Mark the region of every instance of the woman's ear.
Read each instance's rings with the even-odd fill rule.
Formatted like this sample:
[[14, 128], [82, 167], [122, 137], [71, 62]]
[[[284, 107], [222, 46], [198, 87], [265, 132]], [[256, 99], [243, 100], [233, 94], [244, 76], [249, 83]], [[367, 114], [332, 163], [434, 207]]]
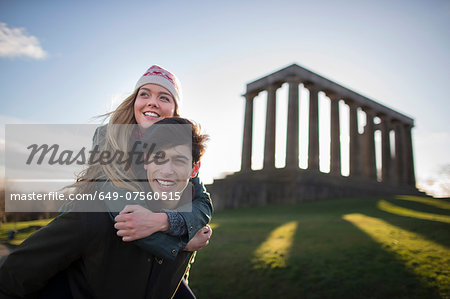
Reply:
[[193, 178], [197, 175], [201, 165], [201, 162], [200, 161], [196, 163], [193, 168], [191, 176]]

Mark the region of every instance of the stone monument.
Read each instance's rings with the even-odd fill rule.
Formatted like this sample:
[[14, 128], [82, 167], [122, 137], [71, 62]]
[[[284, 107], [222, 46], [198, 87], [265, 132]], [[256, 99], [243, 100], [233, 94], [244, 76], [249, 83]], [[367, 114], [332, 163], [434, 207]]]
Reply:
[[[348, 197], [357, 197], [403, 194], [423, 194], [415, 188], [415, 180], [411, 128], [415, 125], [413, 119], [295, 64], [294, 64], [247, 84], [245, 95], [245, 114], [242, 151], [241, 170], [222, 179], [218, 179], [206, 187], [212, 196], [216, 210], [274, 203], [294, 203], [325, 198]], [[263, 170], [251, 170], [252, 154], [253, 108], [254, 98], [262, 91], [267, 91], [267, 107], [265, 133]], [[275, 168], [276, 112], [276, 91], [283, 83], [288, 83], [288, 103], [286, 157], [286, 166], [282, 168]], [[330, 133], [331, 137], [330, 152], [330, 173], [324, 173], [319, 171], [319, 127], [318, 94], [322, 90], [330, 100]], [[299, 168], [299, 87], [301, 83], [309, 92], [308, 167], [304, 169]], [[349, 133], [350, 137], [349, 148], [350, 155], [349, 176], [341, 175], [340, 116], [338, 102], [342, 100], [349, 108]], [[381, 178], [377, 177], [374, 134], [377, 129], [381, 131]], [[366, 123], [363, 134], [358, 132], [358, 107], [366, 114]], [[391, 130], [395, 136], [395, 153], [391, 155]], [[379, 123], [374, 122], [375, 117], [379, 117]]]

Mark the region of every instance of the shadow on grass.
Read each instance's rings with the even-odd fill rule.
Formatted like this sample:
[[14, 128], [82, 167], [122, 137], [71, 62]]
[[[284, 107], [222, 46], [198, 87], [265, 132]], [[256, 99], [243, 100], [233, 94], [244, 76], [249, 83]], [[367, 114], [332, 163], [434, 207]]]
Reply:
[[219, 298], [230, 297], [252, 298], [253, 291], [254, 287], [247, 284], [258, 271], [254, 269], [252, 261], [255, 252], [260, 245], [265, 241], [272, 231], [278, 227], [283, 222], [269, 220], [257, 217], [257, 215], [247, 216], [241, 211], [231, 211], [228, 217], [223, 218], [219, 215], [214, 219], [214, 223], [217, 223], [217, 227], [214, 231], [213, 236], [214, 241], [211, 241], [210, 245], [198, 253], [197, 259], [190, 272], [190, 285], [196, 295], [200, 298]]
[[[190, 285], [199, 298], [395, 298], [440, 298], [437, 290], [427, 285], [393, 253], [386, 250], [365, 232], [342, 218], [345, 214], [360, 213], [377, 218], [409, 231], [413, 231], [441, 244], [448, 244], [445, 237], [434, 235], [433, 230], [444, 231], [448, 234], [448, 225], [422, 220], [410, 219], [378, 210], [376, 204], [378, 199], [341, 199], [290, 206], [270, 206], [251, 209], [242, 209], [217, 213], [214, 219], [219, 225], [215, 230], [210, 245], [201, 251], [191, 271]], [[255, 269], [252, 259], [258, 247], [265, 241], [272, 231], [290, 221], [298, 222], [286, 267]]]
[[[419, 234], [427, 239], [443, 246], [450, 247], [450, 224], [438, 221], [421, 219], [412, 217], [399, 215], [384, 211], [377, 208], [377, 201], [374, 201], [374, 208], [366, 212], [368, 216], [379, 218], [397, 227], [399, 227], [405, 230]], [[426, 205], [409, 202], [403, 202], [393, 199], [381, 199], [388, 202], [414, 211], [418, 211], [422, 212], [421, 208]], [[427, 206], [427, 213], [439, 215], [445, 215], [442, 209]]]

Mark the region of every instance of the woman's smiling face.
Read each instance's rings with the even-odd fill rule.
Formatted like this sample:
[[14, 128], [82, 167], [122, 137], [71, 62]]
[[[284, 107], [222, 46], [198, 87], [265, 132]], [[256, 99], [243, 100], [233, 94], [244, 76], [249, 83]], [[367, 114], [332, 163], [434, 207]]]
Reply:
[[150, 83], [142, 86], [138, 92], [134, 104], [134, 113], [137, 123], [143, 128], [148, 128], [154, 123], [165, 118], [174, 116], [175, 108], [175, 100], [169, 91], [165, 88], [159, 85]]

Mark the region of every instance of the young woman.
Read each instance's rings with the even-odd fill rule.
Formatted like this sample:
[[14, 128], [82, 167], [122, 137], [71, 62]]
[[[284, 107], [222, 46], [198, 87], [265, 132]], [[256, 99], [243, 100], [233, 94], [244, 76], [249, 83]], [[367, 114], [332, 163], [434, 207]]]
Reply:
[[[175, 257], [180, 250], [195, 251], [200, 249], [208, 244], [212, 231], [208, 225], [212, 212], [212, 203], [209, 195], [197, 176], [190, 180], [194, 187], [194, 197], [192, 203], [192, 212], [176, 212], [154, 213], [140, 206], [126, 206], [119, 215], [111, 213], [115, 217], [117, 233], [125, 242], [134, 241], [143, 248], [159, 256], [171, 259]], [[120, 104], [118, 108], [110, 114], [110, 124], [137, 124], [142, 132], [156, 122], [167, 117], [174, 117], [179, 116], [179, 108], [182, 97], [181, 92], [181, 86], [176, 76], [160, 66], [152, 65], [141, 77], [136, 84], [134, 92]], [[133, 139], [133, 129], [128, 127], [129, 131], [123, 134], [109, 130], [110, 134], [104, 134], [104, 126], [95, 133], [94, 144], [105, 143], [113, 149], [125, 148], [129, 138]], [[108, 171], [111, 179], [118, 173], [122, 174], [115, 186], [129, 190], [134, 189], [123, 178], [131, 180], [136, 177], [136, 173], [117, 168]], [[192, 294], [184, 279], [178, 294]], [[115, 139], [114, 134], [125, 135], [115, 147], [111, 145]], [[178, 240], [172, 237], [182, 238], [182, 242]], [[106, 135], [106, 142], [101, 139]], [[162, 242], [167, 246], [161, 247]]]
[[[132, 94], [124, 100], [114, 112], [110, 113], [110, 124], [125, 124], [136, 125], [140, 128], [140, 132], [136, 132], [134, 126], [116, 126], [107, 130], [105, 126], [98, 129], [94, 137], [94, 144], [104, 145], [105, 149], [113, 152], [118, 150], [122, 150], [130, 146], [130, 140], [140, 139], [144, 130], [156, 122], [167, 117], [179, 116], [179, 107], [181, 100], [181, 86], [176, 76], [161, 67], [152, 65], [138, 81]], [[212, 203], [210, 198], [199, 178], [195, 177], [191, 181], [195, 190], [192, 205], [192, 212], [177, 212], [153, 213], [135, 206], [127, 207], [115, 218], [117, 233], [126, 242], [142, 239], [137, 242], [148, 250], [154, 250], [153, 253], [167, 258], [174, 257], [185, 243], [180, 246], [173, 246], [163, 252], [159, 251], [159, 246], [152, 245], [159, 241], [152, 238], [144, 238], [159, 232], [164, 232], [169, 235], [180, 237], [187, 236], [187, 241], [192, 239], [199, 230], [209, 223], [212, 212]], [[115, 164], [111, 164], [97, 169], [97, 172], [85, 173], [87, 179], [94, 179], [101, 172], [105, 173], [113, 181], [116, 187], [128, 190], [136, 190], [131, 182], [136, 179], [139, 172], [132, 168], [128, 168]], [[201, 248], [193, 248], [189, 246], [188, 248], [196, 250]], [[174, 247], [178, 247], [174, 253]]]

